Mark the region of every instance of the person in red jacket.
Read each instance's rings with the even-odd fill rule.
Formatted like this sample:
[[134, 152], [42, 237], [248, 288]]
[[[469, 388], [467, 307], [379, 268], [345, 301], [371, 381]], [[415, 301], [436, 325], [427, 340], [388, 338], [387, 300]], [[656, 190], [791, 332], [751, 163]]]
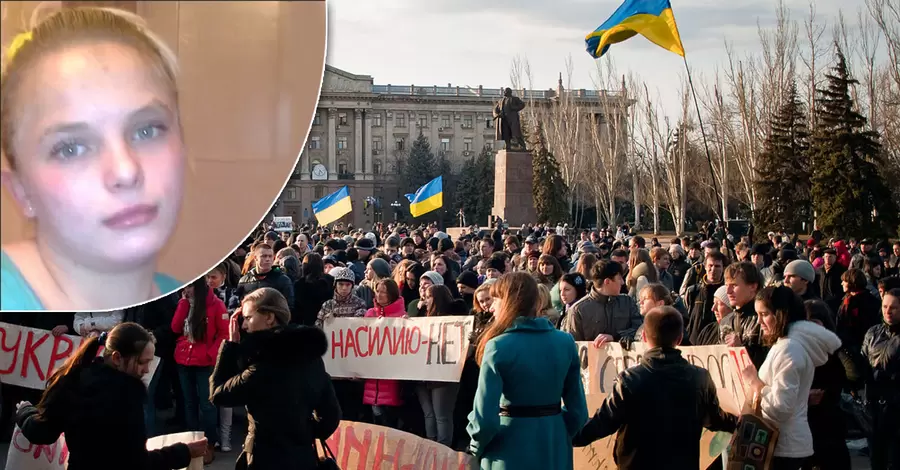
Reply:
[[[399, 409], [403, 404], [400, 381], [396, 380], [369, 379], [365, 381], [363, 403], [367, 405], [372, 405], [374, 419], [376, 424], [389, 427], [396, 428], [399, 416]], [[377, 281], [375, 288], [375, 306], [367, 311], [365, 318], [398, 317], [406, 317], [406, 311], [404, 301], [401, 297], [399, 288], [396, 282], [388, 277]]]
[[216, 407], [209, 400], [210, 387], [209, 382], [221, 343], [228, 337], [229, 317], [225, 304], [207, 284], [205, 278], [201, 277], [184, 289], [172, 322], [172, 330], [177, 336], [174, 356], [184, 397], [185, 415], [189, 430], [203, 431], [208, 441], [209, 451], [204, 458], [205, 464], [209, 464], [214, 458], [213, 449], [218, 440], [217, 425], [218, 419]]

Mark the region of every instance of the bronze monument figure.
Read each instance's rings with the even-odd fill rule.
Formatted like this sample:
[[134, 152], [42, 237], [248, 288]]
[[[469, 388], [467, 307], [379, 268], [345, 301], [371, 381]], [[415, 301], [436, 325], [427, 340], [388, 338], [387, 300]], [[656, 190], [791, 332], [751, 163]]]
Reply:
[[505, 88], [503, 96], [495, 105], [493, 112], [493, 119], [498, 121], [495, 130], [495, 140], [504, 140], [507, 151], [526, 151], [526, 146], [522, 134], [519, 114], [525, 107], [524, 101], [518, 97], [512, 95], [512, 90], [509, 88]]

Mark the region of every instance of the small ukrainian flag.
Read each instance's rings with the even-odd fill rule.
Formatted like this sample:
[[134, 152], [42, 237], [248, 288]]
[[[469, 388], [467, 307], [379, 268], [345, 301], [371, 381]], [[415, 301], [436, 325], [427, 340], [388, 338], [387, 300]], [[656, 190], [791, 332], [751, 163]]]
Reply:
[[327, 225], [344, 216], [352, 211], [352, 205], [348, 188], [347, 186], [343, 186], [342, 188], [312, 204], [313, 212], [317, 219], [320, 225]]
[[685, 53], [678, 30], [671, 5], [669, 0], [627, 0], [599, 27], [585, 38], [588, 52], [595, 58], [600, 58], [609, 48], [613, 44], [625, 41], [637, 34], [641, 34], [647, 39], [665, 49], [684, 57]]
[[410, 212], [413, 217], [417, 217], [442, 207], [443, 203], [442, 196], [442, 177], [438, 176], [418, 189], [415, 194], [405, 194], [406, 198], [410, 201]]

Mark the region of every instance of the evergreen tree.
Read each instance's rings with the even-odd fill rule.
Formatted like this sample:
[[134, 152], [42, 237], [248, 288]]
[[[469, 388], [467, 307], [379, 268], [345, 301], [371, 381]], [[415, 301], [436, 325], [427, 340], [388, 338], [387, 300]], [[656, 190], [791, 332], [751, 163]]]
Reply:
[[848, 237], [883, 236], [897, 232], [898, 208], [886, 183], [883, 168], [885, 164], [878, 140], [880, 136], [876, 131], [866, 130], [867, 120], [856, 111], [855, 105], [849, 94], [850, 86], [858, 82], [849, 76], [845, 58], [840, 48], [836, 46], [836, 63], [830, 74], [826, 74], [827, 86], [818, 90], [818, 102], [816, 108], [816, 128], [813, 135], [811, 150], [813, 169], [812, 197], [819, 228], [830, 236]]
[[566, 204], [566, 189], [561, 176], [559, 165], [554, 156], [548, 150], [540, 123], [536, 123], [534, 131], [531, 136], [533, 175], [533, 200], [537, 215], [537, 223], [550, 222], [556, 222], [570, 219]]
[[812, 174], [809, 151], [809, 133], [806, 127], [806, 118], [795, 85], [792, 85], [780, 108], [769, 124], [770, 130], [758, 163], [756, 184], [759, 203], [754, 215], [756, 225], [764, 231], [775, 230], [790, 230], [797, 233], [804, 232], [802, 222], [812, 222], [811, 178]]
[[[460, 208], [464, 211], [467, 223], [474, 223], [473, 217], [477, 217], [481, 197], [479, 193], [478, 182], [478, 176], [476, 170], [475, 156], [465, 161], [459, 175], [456, 196], [454, 200], [453, 209], [456, 213]], [[459, 224], [458, 217], [455, 223]]]
[[401, 195], [406, 194], [413, 193], [420, 187], [429, 181], [438, 176], [440, 169], [438, 166], [438, 162], [431, 149], [431, 146], [426, 137], [420, 132], [417, 138], [411, 145], [407, 154], [398, 159], [397, 167], [398, 171], [398, 182]]

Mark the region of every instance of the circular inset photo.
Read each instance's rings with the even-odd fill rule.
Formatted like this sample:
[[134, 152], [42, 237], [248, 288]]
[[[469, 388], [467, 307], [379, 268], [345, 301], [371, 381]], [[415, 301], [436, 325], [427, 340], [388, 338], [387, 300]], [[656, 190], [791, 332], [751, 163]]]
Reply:
[[0, 311], [101, 311], [127, 308], [173, 292], [206, 273], [241, 244], [268, 214], [294, 169], [313, 120], [324, 71], [326, 39], [326, 5], [324, 0], [295, 2], [198, 2], [110, 1], [2, 2], [2, 82], [0, 86], [0, 148], [2, 152], [2, 229], [0, 233]]

